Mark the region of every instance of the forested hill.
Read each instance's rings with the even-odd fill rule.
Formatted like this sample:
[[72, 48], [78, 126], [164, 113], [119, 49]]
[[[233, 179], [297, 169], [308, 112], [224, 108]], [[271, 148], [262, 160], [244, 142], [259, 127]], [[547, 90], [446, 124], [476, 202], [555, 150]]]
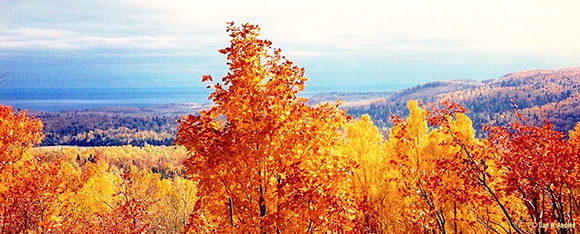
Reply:
[[546, 118], [555, 125], [555, 129], [566, 132], [572, 129], [580, 119], [580, 67], [554, 70], [533, 70], [511, 73], [497, 79], [480, 82], [476, 81], [442, 81], [425, 84], [398, 92], [390, 97], [375, 101], [369, 105], [349, 108], [349, 113], [356, 117], [366, 113], [370, 114], [372, 119], [380, 126], [390, 126], [390, 113], [406, 115], [406, 101], [414, 99], [419, 100], [425, 103], [433, 102], [437, 103], [443, 100], [448, 100], [456, 102], [466, 107], [470, 110], [468, 114], [473, 120], [475, 129], [480, 130], [484, 124], [501, 125], [511, 122], [515, 115], [513, 115], [515, 109], [521, 112], [528, 122], [540, 125]]
[[30, 115], [40, 118], [44, 125], [45, 138], [41, 144], [46, 146], [59, 145], [98, 146], [114, 146], [125, 145], [142, 146], [146, 144], [153, 145], [172, 145], [177, 131], [177, 122], [180, 117], [209, 107], [209, 105], [194, 104], [169, 104], [144, 107], [108, 107], [79, 110], [70, 110], [58, 112], [49, 112], [29, 111]]

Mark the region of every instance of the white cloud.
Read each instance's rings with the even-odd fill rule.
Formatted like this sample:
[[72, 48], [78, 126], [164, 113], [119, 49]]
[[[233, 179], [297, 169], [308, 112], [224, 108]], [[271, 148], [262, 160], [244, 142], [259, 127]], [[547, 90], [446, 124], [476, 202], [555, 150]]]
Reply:
[[5, 50], [76, 50], [103, 49], [152, 49], [159, 50], [176, 48], [181, 41], [181, 37], [159, 37], [143, 36], [121, 37], [92, 36], [84, 35], [72, 31], [52, 29], [26, 28], [22, 28], [11, 32], [9, 30], [5, 35], [1, 37], [0, 45], [0, 49]]
[[[391, 74], [405, 74], [419, 62], [425, 71], [443, 63], [454, 63], [460, 58], [480, 63], [486, 59], [493, 60], [511, 55], [534, 56], [539, 61], [555, 58], [562, 61], [580, 61], [580, 13], [580, 1], [553, 0], [549, 1], [529, 0], [525, 1], [477, 0], [473, 1], [453, 0], [430, 1], [426, 0], [354, 1], [341, 0], [291, 1], [252, 0], [248, 1], [135, 0], [62, 0], [58, 1], [30, 0], [26, 1], [13, 1], [0, 7], [0, 29], [0, 54], [16, 54], [24, 61], [27, 53], [42, 56], [62, 53], [88, 64], [96, 60], [105, 64], [112, 61], [122, 64], [135, 64], [154, 58], [159, 60], [145, 62], [149, 64], [167, 64], [185, 59], [193, 67], [208, 66], [206, 58], [219, 59], [218, 49], [228, 46], [229, 39], [225, 30], [227, 21], [234, 21], [238, 24], [248, 22], [260, 25], [263, 38], [273, 41], [275, 47], [282, 48], [284, 55], [303, 66], [300, 61], [312, 62], [319, 69], [359, 69], [372, 68], [367, 71], [349, 70], [350, 74], [363, 74], [373, 72], [383, 72], [383, 66], [402, 67], [400, 72], [391, 67]], [[345, 61], [361, 61], [357, 67], [339, 63]], [[25, 64], [15, 59], [6, 64]], [[424, 77], [438, 76], [423, 72]], [[543, 64], [564, 64], [549, 61]], [[85, 61], [80, 56], [90, 56]], [[515, 69], [504, 68], [509, 72]]]
[[[102, 46], [114, 48], [118, 46], [140, 49], [173, 48], [195, 44], [204, 45], [227, 45], [227, 38], [224, 32], [226, 21], [257, 23], [262, 27], [263, 36], [281, 45], [294, 45], [292, 49], [301, 50], [300, 47], [321, 48], [314, 53], [333, 51], [341, 52], [379, 53], [392, 50], [411, 49], [427, 49], [424, 40], [447, 40], [451, 43], [462, 41], [470, 43], [446, 47], [470, 50], [486, 50], [505, 53], [526, 51], [543, 53], [578, 52], [580, 37], [580, 15], [575, 12], [580, 6], [580, 2], [572, 1], [476, 1], [460, 1], [456, 0], [434, 1], [413, 0], [409, 1], [264, 1], [260, 0], [246, 1], [188, 1], [184, 0], [166, 1], [151, 0], [133, 1], [128, 0], [122, 1], [103, 0], [99, 3], [79, 1], [46, 4], [53, 12], [25, 12], [39, 17], [28, 17], [23, 13], [11, 13], [15, 17], [22, 17], [22, 21], [12, 25], [2, 25], [9, 30], [18, 30], [19, 34], [8, 39], [24, 42], [4, 42], [2, 46], [27, 46], [40, 47], [54, 41], [56, 49]], [[27, 5], [26, 9], [41, 11], [42, 8]], [[38, 27], [22, 27], [31, 23]], [[33, 23], [34, 19], [46, 21]]]

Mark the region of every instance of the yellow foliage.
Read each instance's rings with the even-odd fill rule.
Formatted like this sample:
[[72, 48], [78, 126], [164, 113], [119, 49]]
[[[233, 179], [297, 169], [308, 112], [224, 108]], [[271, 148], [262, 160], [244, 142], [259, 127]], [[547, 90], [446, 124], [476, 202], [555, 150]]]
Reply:
[[574, 130], [569, 132], [570, 141], [575, 145], [578, 147], [580, 147], [580, 123], [577, 123]]
[[[399, 216], [387, 222], [396, 228], [391, 231], [400, 232], [413, 232], [419, 230], [466, 230], [476, 231], [487, 228], [478, 221], [478, 215], [484, 213], [493, 216], [493, 222], [500, 222], [502, 217], [497, 207], [485, 205], [486, 200], [472, 199], [482, 197], [484, 193], [481, 188], [470, 184], [466, 184], [466, 172], [462, 169], [468, 153], [478, 154], [481, 144], [475, 137], [475, 132], [471, 125], [471, 120], [462, 113], [458, 113], [454, 116], [444, 116], [444, 124], [429, 130], [427, 118], [429, 117], [427, 110], [420, 108], [417, 102], [411, 100], [408, 104], [410, 114], [406, 121], [395, 126], [385, 144], [386, 163], [391, 165], [400, 175], [396, 179], [398, 190], [393, 199], [400, 201]], [[463, 148], [462, 144], [469, 145], [469, 149]]]

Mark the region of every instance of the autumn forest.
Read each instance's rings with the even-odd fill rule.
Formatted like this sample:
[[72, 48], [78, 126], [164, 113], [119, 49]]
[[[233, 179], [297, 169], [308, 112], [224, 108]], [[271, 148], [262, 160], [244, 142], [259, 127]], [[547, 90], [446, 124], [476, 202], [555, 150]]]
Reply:
[[[553, 80], [555, 86], [544, 86], [537, 81], [525, 83], [525, 75], [513, 74], [493, 82], [432, 83], [422, 87], [430, 91], [427, 96], [418, 96], [416, 90], [410, 89], [363, 107], [341, 108], [341, 100], [313, 105], [300, 95], [306, 85], [305, 69], [295, 65], [267, 40], [261, 39], [257, 25], [229, 23], [227, 30], [231, 44], [218, 52], [226, 56], [229, 72], [219, 80], [207, 74], [201, 78], [211, 91], [212, 106], [178, 118], [166, 117], [89, 116], [76, 122], [77, 129], [58, 126], [66, 117], [46, 114], [37, 118], [8, 106], [0, 106], [0, 233], [575, 233], [580, 215], [580, 127], [577, 110], [580, 73], [574, 69], [563, 75], [538, 71], [527, 74]], [[108, 147], [77, 147], [98, 145], [112, 141]], [[91, 120], [101, 117], [101, 125]], [[46, 123], [53, 131], [45, 132]], [[525, 88], [514, 92], [516, 86]], [[469, 86], [469, 91], [460, 89]]]

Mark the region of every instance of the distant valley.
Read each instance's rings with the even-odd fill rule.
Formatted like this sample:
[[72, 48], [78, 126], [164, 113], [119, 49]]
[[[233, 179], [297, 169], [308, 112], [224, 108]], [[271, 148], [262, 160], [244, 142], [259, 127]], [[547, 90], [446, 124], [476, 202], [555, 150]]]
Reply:
[[[545, 119], [549, 119], [557, 130], [568, 132], [580, 119], [580, 67], [554, 70], [533, 70], [511, 73], [496, 79], [483, 81], [467, 80], [438, 81], [428, 83], [394, 92], [342, 92], [320, 93], [310, 97], [308, 104], [314, 105], [326, 102], [335, 102], [342, 99], [342, 108], [348, 109], [348, 113], [356, 118], [367, 113], [378, 127], [388, 127], [392, 125], [390, 120], [391, 114], [407, 115], [406, 103], [410, 100], [418, 100], [424, 103], [438, 103], [444, 100], [450, 100], [465, 106], [470, 110], [467, 114], [473, 121], [474, 128], [478, 131], [486, 124], [503, 125], [514, 121], [514, 111], [520, 111], [529, 123], [542, 124]], [[159, 145], [168, 145], [172, 143], [177, 130], [177, 122], [180, 117], [210, 107], [210, 104], [164, 104], [144, 107], [104, 107], [91, 109], [51, 112], [29, 111], [29, 114], [40, 118], [45, 125], [45, 139], [42, 145], [74, 145], [85, 146], [108, 145], [142, 145], [146, 144]]]

